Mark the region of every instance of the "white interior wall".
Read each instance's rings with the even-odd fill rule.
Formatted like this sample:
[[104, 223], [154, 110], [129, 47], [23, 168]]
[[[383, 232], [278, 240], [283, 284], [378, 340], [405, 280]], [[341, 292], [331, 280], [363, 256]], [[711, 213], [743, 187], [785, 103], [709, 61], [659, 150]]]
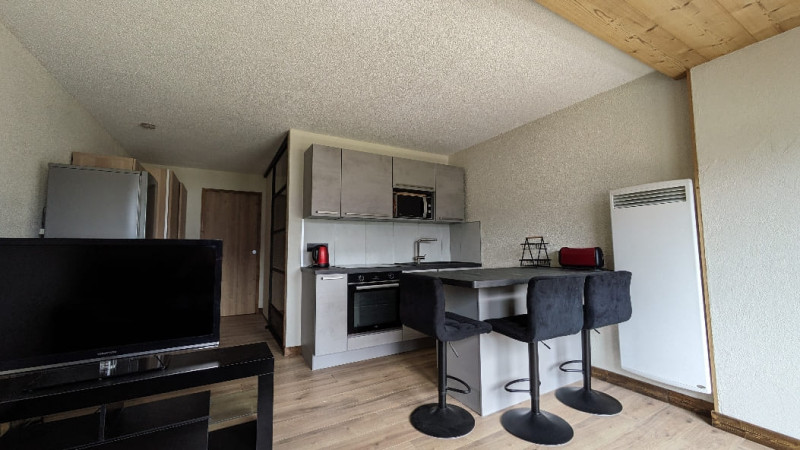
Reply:
[[[520, 245], [526, 236], [543, 235], [549, 244], [548, 250], [556, 266], [557, 250], [562, 247], [600, 247], [604, 250], [607, 267], [613, 268], [610, 220], [609, 190], [671, 179], [691, 178], [693, 170], [690, 114], [686, 82], [672, 80], [658, 73], [654, 73], [523, 126], [452, 156], [451, 163], [466, 168], [467, 220], [481, 222], [483, 266], [488, 267], [518, 266], [521, 253]], [[595, 366], [710, 401], [711, 396], [668, 386], [623, 370], [620, 364], [617, 326], [601, 329], [601, 335], [592, 333], [592, 362]]]
[[800, 308], [797, 301], [800, 288], [800, 240], [797, 233], [800, 219], [800, 66], [800, 27], [691, 69], [691, 75], [700, 187], [706, 254], [711, 325], [715, 357], [719, 413], [800, 439], [800, 372], [797, 365], [800, 360]]
[[0, 177], [2, 184], [0, 191], [0, 237], [37, 237], [45, 202], [47, 169], [47, 163], [69, 163], [73, 151], [127, 156], [124, 150], [75, 99], [63, 90], [61, 86], [0, 22]]
[[299, 346], [301, 342], [300, 329], [301, 275], [300, 268], [303, 262], [303, 220], [302, 215], [304, 151], [314, 143], [336, 147], [386, 155], [446, 164], [448, 159], [445, 155], [426, 153], [408, 149], [318, 134], [292, 128], [289, 133], [288, 149], [289, 155], [289, 167], [287, 197], [288, 210], [287, 241], [287, 272], [285, 320], [286, 324], [285, 343], [287, 347]]

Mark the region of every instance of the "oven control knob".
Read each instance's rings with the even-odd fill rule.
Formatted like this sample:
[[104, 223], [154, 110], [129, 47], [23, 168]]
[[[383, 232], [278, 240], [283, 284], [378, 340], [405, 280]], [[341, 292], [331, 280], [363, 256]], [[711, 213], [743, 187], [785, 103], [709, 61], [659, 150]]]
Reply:
[[387, 278], [391, 280], [395, 278], [395, 274], [393, 273], [388, 273]]
[[357, 279], [360, 282], [364, 282], [365, 280], [365, 276], [363, 275], [359, 275], [358, 274]]

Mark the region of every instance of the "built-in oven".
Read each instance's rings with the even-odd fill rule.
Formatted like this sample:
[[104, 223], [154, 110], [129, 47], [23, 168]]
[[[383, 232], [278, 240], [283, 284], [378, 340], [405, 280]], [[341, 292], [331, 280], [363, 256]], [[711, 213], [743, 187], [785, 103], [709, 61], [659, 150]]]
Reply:
[[399, 271], [392, 271], [388, 272], [376, 272], [348, 274], [348, 334], [371, 332], [387, 329], [401, 327], [399, 312]]

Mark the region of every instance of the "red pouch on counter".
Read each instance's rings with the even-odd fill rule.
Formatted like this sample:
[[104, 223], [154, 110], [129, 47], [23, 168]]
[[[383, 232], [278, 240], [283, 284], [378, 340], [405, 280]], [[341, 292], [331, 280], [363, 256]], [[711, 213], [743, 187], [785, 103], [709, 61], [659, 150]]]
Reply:
[[575, 268], [601, 268], [604, 266], [604, 262], [602, 249], [598, 247], [588, 248], [576, 248], [562, 247], [559, 251], [559, 263], [562, 267]]

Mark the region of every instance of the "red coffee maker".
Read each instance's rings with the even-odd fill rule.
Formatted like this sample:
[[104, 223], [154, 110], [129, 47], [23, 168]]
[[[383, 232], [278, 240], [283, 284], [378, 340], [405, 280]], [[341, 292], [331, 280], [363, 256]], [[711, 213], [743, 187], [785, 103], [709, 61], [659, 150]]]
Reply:
[[329, 257], [327, 245], [317, 245], [311, 249], [312, 254], [311, 254], [314, 267], [325, 268], [329, 268]]

